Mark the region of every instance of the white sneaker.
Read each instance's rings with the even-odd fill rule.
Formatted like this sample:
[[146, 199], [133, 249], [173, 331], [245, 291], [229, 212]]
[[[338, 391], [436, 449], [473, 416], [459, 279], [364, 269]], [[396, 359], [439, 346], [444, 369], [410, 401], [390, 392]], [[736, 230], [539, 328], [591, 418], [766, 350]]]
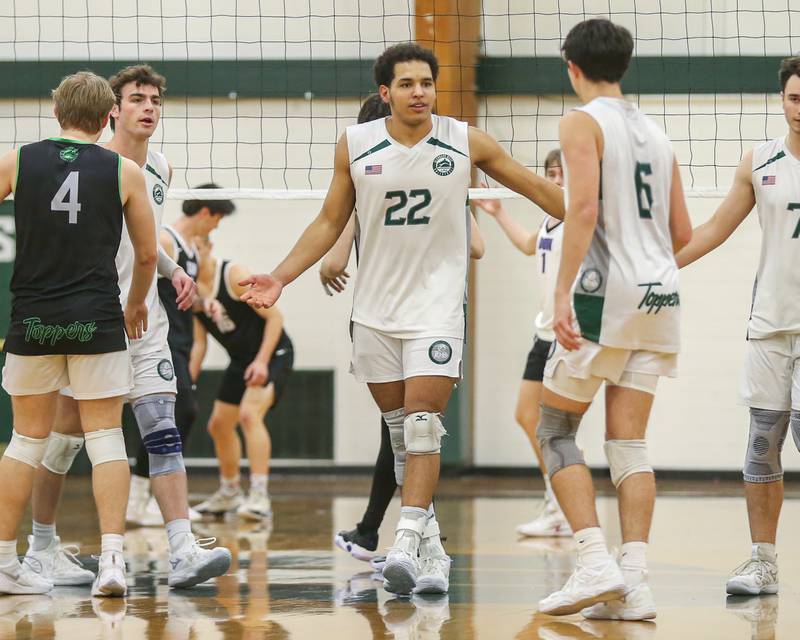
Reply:
[[403, 549], [393, 547], [388, 550], [385, 564], [383, 569], [384, 589], [389, 592], [404, 595], [411, 594], [414, 589], [419, 569], [419, 560]]
[[139, 524], [150, 498], [149, 492], [142, 493], [131, 490], [130, 492], [126, 509], [126, 522], [133, 524]]
[[567, 615], [578, 612], [597, 603], [621, 598], [625, 594], [626, 588], [624, 578], [614, 558], [609, 558], [606, 564], [600, 569], [591, 569], [578, 563], [574, 571], [562, 589], [551, 594], [539, 602], [539, 611], [551, 615]]
[[516, 532], [521, 535], [527, 537], [571, 537], [573, 533], [562, 511], [554, 504], [552, 508], [547, 508], [538, 516], [530, 522], [521, 524], [516, 527]]
[[416, 594], [446, 594], [449, 589], [449, 575], [451, 563], [451, 558], [447, 555], [439, 557], [434, 557], [420, 558], [419, 563], [419, 571], [416, 580], [416, 585], [413, 591]]
[[28, 536], [29, 547], [24, 558], [31, 558], [40, 563], [42, 577], [49, 580], [56, 586], [69, 586], [91, 584], [95, 577], [94, 573], [84, 568], [77, 556], [80, 548], [76, 545], [61, 546], [58, 535], [53, 539], [46, 549], [38, 551], [33, 551], [33, 536]]
[[220, 488], [207, 499], [194, 507], [195, 510], [201, 514], [221, 515], [227, 512], [236, 511], [244, 500], [244, 496], [240, 488], [232, 492]]
[[188, 518], [192, 523], [201, 521], [203, 519], [203, 515], [199, 512], [190, 506], [188, 508]]
[[385, 566], [386, 562], [386, 555], [374, 555], [369, 561], [370, 566], [376, 571], [382, 572]]
[[620, 620], [631, 621], [650, 620], [656, 618], [656, 609], [652, 593], [646, 581], [642, 582], [631, 588], [622, 599], [599, 603], [580, 611], [585, 618], [603, 620]]
[[726, 582], [726, 590], [728, 594], [737, 595], [749, 595], [772, 594], [778, 593], [778, 569], [777, 562], [772, 562], [760, 557], [757, 549], [753, 549], [751, 558], [743, 563], [734, 570], [734, 575]]
[[0, 594], [20, 595], [31, 594], [44, 594], [53, 589], [53, 583], [36, 570], [41, 568], [37, 561], [24, 559], [22, 563], [15, 559], [14, 563], [8, 566], [0, 567]]
[[191, 542], [183, 546], [178, 552], [169, 555], [170, 571], [168, 579], [169, 586], [175, 588], [189, 588], [212, 578], [224, 575], [230, 567], [232, 559], [231, 553], [226, 547], [204, 548], [216, 542], [215, 538], [196, 539], [192, 536]]
[[250, 494], [247, 496], [237, 509], [238, 516], [248, 520], [259, 521], [268, 518], [272, 515], [271, 502], [266, 492], [251, 490]]
[[91, 595], [94, 597], [124, 597], [127, 593], [126, 574], [124, 560], [121, 553], [111, 552], [100, 556], [97, 575], [92, 586]]
[[143, 509], [141, 509], [137, 523], [142, 526], [147, 527], [159, 527], [164, 526], [164, 520], [155, 496], [150, 496]]

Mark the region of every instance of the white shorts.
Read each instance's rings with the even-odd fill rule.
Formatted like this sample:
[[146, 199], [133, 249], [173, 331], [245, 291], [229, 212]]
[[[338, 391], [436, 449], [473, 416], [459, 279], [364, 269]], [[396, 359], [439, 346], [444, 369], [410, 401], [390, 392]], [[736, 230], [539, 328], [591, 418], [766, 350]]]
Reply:
[[580, 402], [588, 403], [592, 401], [598, 389], [605, 380], [606, 384], [639, 390], [654, 395], [659, 376], [673, 377], [677, 376], [677, 354], [672, 354], [642, 350], [630, 350], [605, 347], [597, 343], [584, 340], [580, 348], [574, 351], [568, 351], [555, 341], [545, 368], [543, 383], [545, 387], [561, 396]]
[[131, 351], [131, 360], [133, 371], [133, 387], [126, 400], [131, 401], [149, 394], [177, 394], [176, 378], [172, 360], [171, 352], [168, 345], [164, 344], [160, 350], [139, 355], [135, 349]]
[[359, 382], [372, 383], [380, 383], [396, 381], [418, 376], [440, 376], [460, 379], [463, 342], [462, 338], [444, 337], [434, 337], [403, 339], [390, 336], [359, 324], [353, 323], [352, 335], [353, 347], [350, 371]]
[[741, 403], [749, 407], [779, 411], [800, 410], [800, 334], [782, 333], [762, 339], [750, 339], [747, 343], [744, 368], [740, 386], [740, 395]]
[[2, 386], [11, 396], [35, 395], [53, 392], [68, 386], [72, 389], [77, 400], [92, 400], [128, 395], [132, 386], [133, 376], [127, 350], [109, 353], [81, 355], [56, 355], [27, 356], [8, 353], [2, 372]]

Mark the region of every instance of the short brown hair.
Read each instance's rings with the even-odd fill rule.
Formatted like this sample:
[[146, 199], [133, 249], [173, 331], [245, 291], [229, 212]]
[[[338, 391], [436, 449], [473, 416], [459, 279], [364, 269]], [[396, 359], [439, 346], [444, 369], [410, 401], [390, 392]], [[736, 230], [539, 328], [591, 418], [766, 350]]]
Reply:
[[781, 91], [784, 91], [789, 78], [794, 75], [800, 76], [800, 56], [796, 56], [783, 59], [781, 62], [779, 73], [779, 80], [781, 88]]
[[114, 95], [108, 82], [103, 78], [89, 71], [83, 71], [64, 77], [58, 87], [51, 92], [55, 107], [55, 114], [62, 129], [76, 129], [91, 134], [96, 133], [102, 129], [104, 122], [114, 104]]
[[[136, 87], [145, 86], [151, 86], [157, 88], [159, 92], [159, 96], [163, 96], [166, 91], [166, 81], [165, 77], [158, 73], [149, 64], [140, 64], [126, 67], [114, 74], [109, 80], [112, 89], [115, 96], [117, 105], [121, 105], [122, 93], [123, 87], [129, 83], [134, 82]], [[111, 120], [111, 127], [114, 131], [115, 122], [113, 118]]]
[[549, 166], [561, 166], [561, 148], [557, 148], [550, 151], [547, 155], [544, 162], [544, 167], [545, 171], [551, 167]]

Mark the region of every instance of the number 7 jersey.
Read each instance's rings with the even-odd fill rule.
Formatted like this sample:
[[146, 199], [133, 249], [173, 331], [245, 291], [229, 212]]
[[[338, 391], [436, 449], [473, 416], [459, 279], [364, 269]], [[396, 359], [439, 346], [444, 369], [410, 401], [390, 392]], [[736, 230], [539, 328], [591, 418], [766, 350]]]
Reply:
[[350, 173], [355, 187], [357, 224], [356, 241], [358, 272], [354, 295], [352, 321], [398, 338], [442, 337], [464, 338], [464, 308], [470, 244], [470, 213], [466, 205], [471, 171], [467, 124], [451, 118], [433, 115], [433, 128], [416, 145], [408, 148], [391, 138], [384, 119], [348, 127], [346, 132], [350, 161]]
[[797, 298], [800, 291], [800, 273], [797, 257], [800, 246], [800, 162], [786, 147], [783, 137], [758, 145], [753, 151], [752, 166], [752, 182], [762, 236], [761, 249], [748, 328], [748, 337], [754, 339], [766, 338], [779, 332], [800, 333], [800, 303]]

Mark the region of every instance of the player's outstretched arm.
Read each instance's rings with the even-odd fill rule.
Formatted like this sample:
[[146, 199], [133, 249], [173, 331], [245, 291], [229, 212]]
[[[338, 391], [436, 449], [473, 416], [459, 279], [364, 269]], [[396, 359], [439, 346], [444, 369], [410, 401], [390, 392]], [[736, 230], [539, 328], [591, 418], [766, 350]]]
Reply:
[[694, 229], [689, 243], [676, 254], [676, 261], [679, 268], [686, 266], [712, 251], [724, 242], [747, 216], [756, 204], [754, 191], [752, 183], [752, 151], [748, 151], [743, 157], [737, 169], [733, 183], [726, 197], [709, 220]]
[[313, 222], [308, 226], [288, 255], [271, 274], [256, 274], [239, 284], [249, 287], [241, 299], [255, 308], [269, 307], [276, 302], [284, 286], [290, 283], [320, 259], [333, 245], [342, 232], [355, 205], [355, 188], [350, 175], [348, 146], [345, 132], [341, 137], [337, 145], [334, 162], [334, 173], [327, 195], [320, 212]]
[[562, 252], [555, 293], [554, 318], [554, 331], [560, 344], [570, 351], [580, 347], [580, 334], [574, 329], [571, 299], [571, 290], [581, 264], [590, 246], [599, 211], [598, 197], [600, 181], [600, 167], [602, 140], [602, 133], [596, 121], [588, 114], [578, 111], [573, 111], [562, 118], [559, 128], [561, 148], [566, 163], [569, 168], [568, 175], [569, 205], [564, 224]]
[[510, 215], [502, 204], [500, 199], [481, 200], [472, 201], [478, 206], [495, 219], [505, 234], [516, 248], [526, 255], [535, 255], [538, 237], [538, 232], [534, 233], [529, 233], [515, 218]]
[[133, 161], [121, 157], [120, 187], [124, 209], [125, 221], [134, 251], [134, 259], [132, 281], [125, 310], [125, 320], [129, 338], [140, 338], [147, 329], [147, 310], [145, 299], [155, 274], [157, 259], [157, 247], [154, 217], [148, 199], [145, 181], [140, 169]]
[[326, 254], [321, 263], [319, 272], [322, 285], [327, 295], [332, 296], [334, 292], [344, 292], [349, 274], [346, 270], [354, 240], [356, 218], [353, 212], [343, 231], [330, 251]]
[[692, 235], [692, 229], [681, 180], [680, 171], [678, 166], [677, 159], [673, 158], [673, 172], [671, 183], [669, 221], [669, 227], [672, 241], [673, 253], [677, 253], [690, 242]]
[[471, 227], [470, 246], [470, 258], [476, 260], [481, 259], [485, 253], [485, 244], [484, 239], [476, 220], [473, 214], [470, 211], [470, 223]]
[[526, 197], [552, 216], [559, 219], [564, 219], [564, 201], [562, 189], [527, 168], [512, 158], [494, 138], [485, 132], [470, 126], [469, 133], [469, 148], [472, 162], [490, 176], [508, 188]]
[[12, 193], [16, 187], [15, 180], [16, 182], [17, 166], [18, 150], [14, 149], [0, 156], [0, 202]]
[[207, 349], [207, 331], [200, 321], [194, 317], [193, 342], [190, 353], [189, 367], [190, 377], [195, 384], [199, 377], [201, 371], [202, 365]]

